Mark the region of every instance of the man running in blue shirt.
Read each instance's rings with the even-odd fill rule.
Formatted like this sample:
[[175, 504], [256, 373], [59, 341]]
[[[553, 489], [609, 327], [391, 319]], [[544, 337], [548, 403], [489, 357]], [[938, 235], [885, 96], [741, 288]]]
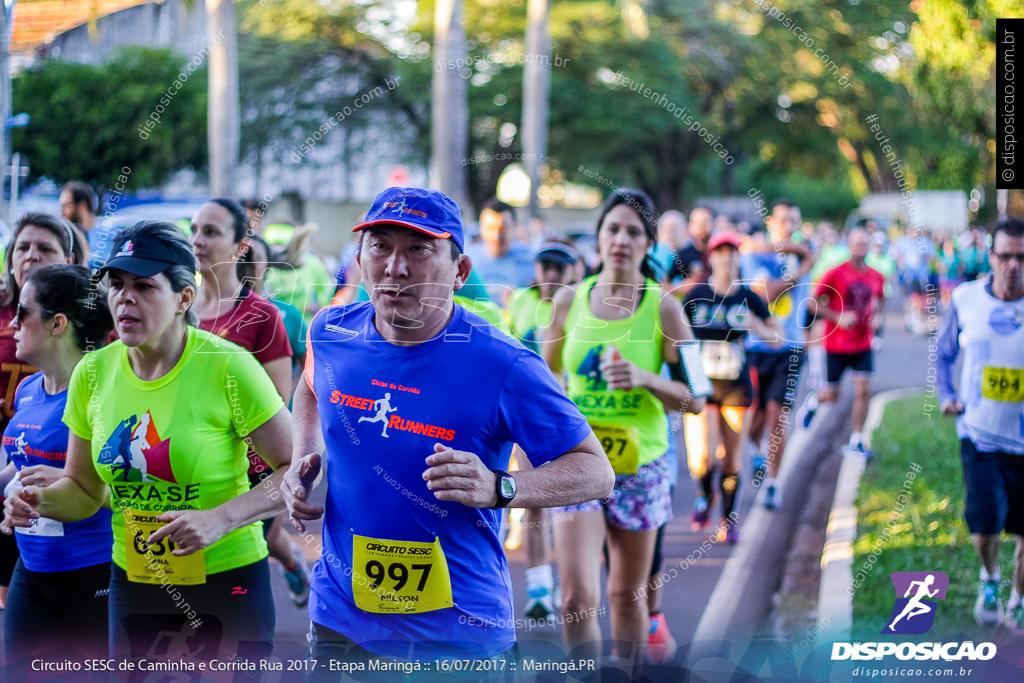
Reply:
[[[452, 301], [471, 271], [472, 261], [463, 254], [463, 228], [458, 207], [440, 192], [415, 188], [391, 188], [381, 193], [356, 231], [362, 232], [358, 261], [372, 301], [321, 310], [310, 326], [306, 372], [294, 398], [297, 473], [281, 488], [296, 526], [324, 515], [323, 553], [313, 570], [310, 606], [312, 656], [323, 661], [379, 657], [410, 662], [438, 659], [505, 660], [515, 658], [515, 622], [508, 566], [499, 538], [500, 508], [509, 505], [534, 508], [588, 501], [610, 494], [613, 478], [612, 467], [589, 426], [538, 356]], [[327, 463], [328, 492], [324, 508], [307, 502], [323, 456]], [[390, 392], [387, 440], [376, 425], [359, 422]], [[510, 475], [506, 470], [513, 443], [524, 449], [534, 468]]]

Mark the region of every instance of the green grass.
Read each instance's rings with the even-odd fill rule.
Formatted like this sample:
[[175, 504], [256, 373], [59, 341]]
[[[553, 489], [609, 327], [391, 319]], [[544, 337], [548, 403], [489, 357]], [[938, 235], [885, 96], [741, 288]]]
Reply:
[[[890, 615], [894, 601], [893, 586], [888, 574], [895, 571], [943, 571], [951, 578], [947, 598], [939, 606], [931, 634], [940, 635], [976, 630], [972, 613], [976, 592], [979, 564], [963, 517], [964, 489], [954, 420], [942, 417], [932, 399], [928, 405], [924, 396], [892, 402], [887, 406], [880, 426], [871, 439], [875, 458], [866, 469], [858, 493], [857, 539], [854, 545], [853, 640], [876, 640]], [[1003, 600], [1009, 596], [1008, 579], [1012, 570], [1013, 538], [1004, 535], [999, 559], [1004, 575]], [[909, 472], [915, 475], [904, 492]], [[912, 462], [921, 467], [917, 473], [910, 469]], [[882, 533], [887, 526], [891, 529], [888, 538]], [[877, 560], [870, 564], [872, 554]]]

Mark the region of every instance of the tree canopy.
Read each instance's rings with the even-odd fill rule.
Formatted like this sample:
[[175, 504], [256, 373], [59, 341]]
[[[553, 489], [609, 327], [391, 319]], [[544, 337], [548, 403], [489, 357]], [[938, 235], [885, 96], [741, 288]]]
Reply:
[[206, 86], [204, 69], [188, 72], [185, 59], [169, 50], [132, 47], [121, 50], [104, 63], [97, 66], [49, 59], [18, 75], [11, 83], [16, 110], [30, 113], [30, 125], [12, 131], [13, 149], [22, 153], [30, 163], [31, 179], [47, 177], [58, 183], [80, 179], [102, 191], [115, 186], [125, 167], [131, 169], [125, 189], [151, 188], [167, 182], [173, 174], [187, 167], [202, 172], [206, 164]]
[[[810, 215], [840, 217], [866, 192], [891, 191], [908, 182], [914, 188], [969, 189], [994, 186], [994, 164], [989, 147], [995, 131], [992, 103], [995, 16], [1011, 16], [1019, 0], [954, 1], [752, 0], [645, 1], [561, 0], [551, 3], [550, 29], [552, 36], [550, 124], [545, 163], [549, 184], [566, 180], [594, 186], [594, 174], [649, 191], [662, 208], [683, 208], [702, 196], [762, 191], [771, 198], [784, 194], [805, 206]], [[409, 162], [426, 166], [430, 157], [433, 0], [421, 0], [412, 16], [407, 1], [245, 0], [239, 4], [242, 157], [258, 170], [265, 164], [317, 163], [315, 158], [291, 159], [288, 154], [331, 115], [365, 93], [398, 79], [400, 83], [333, 128], [344, 154], [364, 153], [384, 135], [400, 137]], [[159, 51], [133, 50], [98, 68], [47, 61], [15, 81], [16, 107], [33, 115], [31, 128], [15, 132], [15, 147], [30, 158], [34, 174], [61, 180], [75, 176], [105, 186], [124, 164], [133, 167], [133, 186], [155, 186], [180, 167], [204, 168], [205, 96], [203, 72], [192, 73], [146, 141], [128, 133], [148, 117], [182, 66], [179, 59]], [[469, 84], [468, 192], [476, 205], [493, 192], [501, 172], [520, 155], [526, 4], [476, 0], [465, 3], [467, 58], [451, 65]]]

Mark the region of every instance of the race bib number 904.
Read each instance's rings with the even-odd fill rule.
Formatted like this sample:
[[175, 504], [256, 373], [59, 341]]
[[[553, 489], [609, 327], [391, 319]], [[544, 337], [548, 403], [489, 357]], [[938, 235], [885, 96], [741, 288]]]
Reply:
[[139, 583], [185, 585], [205, 584], [206, 580], [206, 571], [204, 549], [184, 556], [176, 556], [171, 553], [178, 547], [168, 538], [164, 538], [152, 545], [146, 542], [153, 532], [166, 524], [155, 520], [162, 513], [156, 512], [151, 513], [134, 510], [124, 510], [127, 574], [130, 581]]
[[1018, 368], [1006, 368], [984, 367], [982, 379], [982, 397], [993, 400], [1007, 402], [1019, 402], [1024, 401], [1024, 369]]
[[353, 534], [353, 593], [356, 604], [362, 610], [373, 613], [422, 613], [453, 607], [451, 580], [447, 563], [439, 538], [430, 543], [377, 539]]

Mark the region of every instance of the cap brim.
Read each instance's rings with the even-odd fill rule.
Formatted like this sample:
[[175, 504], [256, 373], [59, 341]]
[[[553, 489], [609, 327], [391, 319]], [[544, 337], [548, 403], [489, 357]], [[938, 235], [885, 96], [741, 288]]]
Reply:
[[572, 265], [576, 263], [576, 259], [564, 252], [556, 250], [546, 250], [538, 253], [535, 258], [536, 262], [545, 261], [559, 263], [565, 265]]
[[163, 272], [175, 265], [179, 265], [177, 262], [146, 259], [130, 256], [123, 256], [110, 259], [97, 271], [101, 274], [113, 269], [123, 270], [124, 271], [140, 277], [150, 277]]
[[452, 234], [446, 231], [436, 232], [416, 224], [392, 219], [381, 219], [363, 223], [354, 227], [351, 232], [361, 231], [368, 228], [378, 226], [393, 225], [407, 228], [438, 239], [447, 239], [452, 238]]

